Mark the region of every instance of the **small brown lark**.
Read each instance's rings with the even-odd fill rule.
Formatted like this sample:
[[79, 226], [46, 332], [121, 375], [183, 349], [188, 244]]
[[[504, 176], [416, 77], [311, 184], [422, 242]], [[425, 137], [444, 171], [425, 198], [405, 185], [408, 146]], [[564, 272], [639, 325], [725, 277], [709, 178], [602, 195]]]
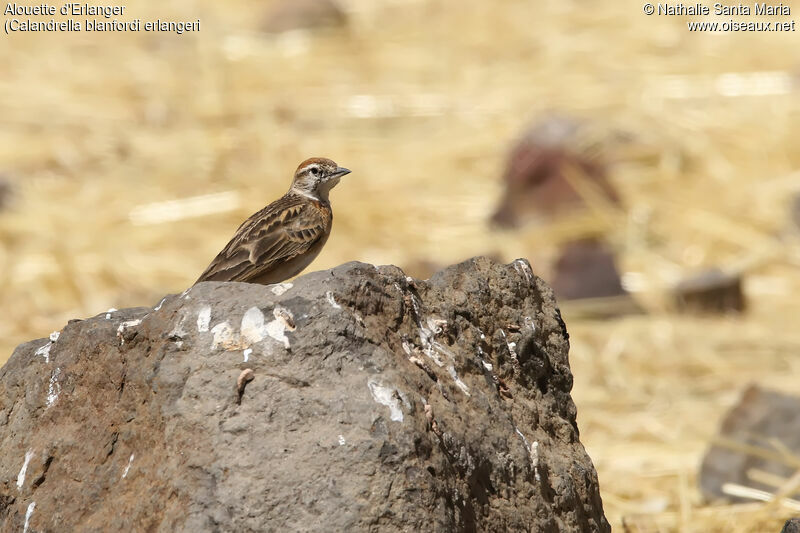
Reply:
[[289, 192], [249, 218], [240, 226], [231, 240], [211, 263], [196, 283], [204, 281], [234, 281], [266, 284], [279, 283], [300, 273], [316, 258], [330, 235], [333, 215], [329, 200], [329, 192], [350, 170], [338, 166], [334, 161], [324, 158], [310, 158], [300, 164], [296, 171]]

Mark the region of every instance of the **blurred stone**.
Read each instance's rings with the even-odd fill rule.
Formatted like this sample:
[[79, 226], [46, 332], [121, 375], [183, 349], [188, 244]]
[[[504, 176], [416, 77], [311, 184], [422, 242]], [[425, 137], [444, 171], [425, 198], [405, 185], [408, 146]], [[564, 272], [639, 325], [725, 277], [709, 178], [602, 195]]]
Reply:
[[558, 299], [562, 303], [564, 314], [573, 318], [594, 319], [610, 319], [625, 315], [642, 313], [643, 309], [630, 294], [626, 292], [622, 286], [620, 275], [616, 267], [613, 252], [607, 245], [597, 239], [585, 239], [568, 243], [563, 246], [552, 270], [552, 286]]
[[709, 313], [740, 312], [745, 310], [745, 300], [742, 287], [742, 279], [740, 275], [726, 273], [716, 268], [708, 270], [679, 282], [674, 288], [673, 292], [675, 304], [679, 310]]
[[3, 174], [0, 174], [0, 211], [8, 207], [12, 199], [13, 191], [12, 185], [9, 177]]
[[263, 22], [261, 28], [265, 33], [280, 33], [295, 30], [344, 27], [348, 21], [345, 13], [337, 3], [331, 0], [283, 0], [276, 3]]
[[790, 208], [790, 214], [791, 220], [796, 230], [800, 230], [800, 194], [796, 194], [792, 200], [792, 204]]
[[586, 239], [568, 243], [563, 246], [559, 256], [555, 263], [552, 286], [556, 295], [559, 300], [571, 300], [589, 298], [597, 298], [618, 296], [626, 294], [622, 286], [620, 276], [615, 264], [613, 252], [603, 243], [595, 239]]
[[800, 518], [793, 518], [786, 521], [780, 533], [800, 533]]
[[[738, 404], [731, 409], [724, 419], [715, 442], [704, 457], [701, 467], [699, 481], [702, 493], [707, 500], [753, 501], [727, 494], [722, 488], [727, 484], [735, 484], [774, 493], [781, 479], [789, 479], [797, 469], [796, 463], [780, 459], [792, 455], [795, 462], [800, 455], [800, 397], [769, 391], [754, 385], [745, 390]], [[747, 448], [764, 450], [759, 456], [745, 452]], [[767, 484], [764, 480], [774, 478], [776, 482]]]
[[504, 227], [517, 227], [529, 219], [542, 218], [551, 218], [559, 214], [586, 207], [584, 199], [568, 180], [565, 174], [571, 169], [577, 171], [579, 176], [593, 185], [596, 192], [605, 200], [613, 204], [619, 204], [619, 196], [607, 178], [607, 167], [603, 157], [602, 143], [596, 142], [597, 134], [585, 124], [568, 117], [553, 115], [545, 118], [524, 132], [509, 154], [503, 175], [505, 191], [500, 203], [492, 217], [492, 223]]

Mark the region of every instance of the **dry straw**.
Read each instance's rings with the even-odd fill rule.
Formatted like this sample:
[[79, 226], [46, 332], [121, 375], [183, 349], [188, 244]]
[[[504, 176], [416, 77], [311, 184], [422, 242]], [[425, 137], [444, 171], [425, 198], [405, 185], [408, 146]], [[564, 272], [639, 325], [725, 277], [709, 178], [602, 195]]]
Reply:
[[[540, 274], [561, 241], [602, 232], [618, 252], [627, 285], [650, 313], [597, 322], [594, 311], [565, 305], [581, 438], [597, 467], [607, 515], [617, 531], [777, 532], [784, 519], [798, 512], [784, 506], [797, 478], [776, 484], [777, 497], [746, 504], [710, 506], [700, 500], [696, 477], [700, 458], [712, 440], [719, 420], [749, 381], [794, 392], [800, 370], [799, 237], [790, 231], [786, 210], [800, 187], [800, 109], [797, 34], [689, 34], [684, 18], [644, 16], [637, 4], [615, 2], [585, 3], [559, 0], [459, 1], [343, 0], [352, 21], [347, 29], [315, 35], [262, 36], [257, 27], [263, 2], [180, 0], [168, 5], [140, 2], [128, 9], [143, 17], [202, 18], [203, 30], [194, 35], [16, 35], [6, 38], [0, 52], [4, 73], [0, 82], [0, 163], [17, 188], [14, 205], [0, 214], [0, 348], [6, 356], [20, 342], [46, 336], [70, 320], [128, 306], [156, 304], [166, 292], [179, 292], [192, 282], [244, 218], [284, 191], [295, 165], [309, 155], [330, 156], [354, 171], [334, 192], [334, 233], [314, 269], [354, 260], [405, 265], [422, 260], [443, 265], [479, 254], [530, 258]], [[570, 174], [592, 207], [586, 214], [513, 232], [494, 232], [485, 224], [501, 191], [498, 179], [509, 144], [530, 119], [554, 109], [589, 121], [598, 138], [624, 138], [597, 153], [613, 163], [611, 175], [625, 202], [622, 210], [605, 205], [579, 175]], [[676, 316], [667, 304], [669, 286], [684, 275], [712, 265], [745, 272], [749, 311], [740, 317]]]

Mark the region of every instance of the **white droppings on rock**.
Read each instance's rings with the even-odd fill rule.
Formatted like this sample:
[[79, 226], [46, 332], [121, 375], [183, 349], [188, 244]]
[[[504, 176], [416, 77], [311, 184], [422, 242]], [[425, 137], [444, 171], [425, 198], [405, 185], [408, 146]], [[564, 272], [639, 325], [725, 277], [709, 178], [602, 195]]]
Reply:
[[327, 291], [326, 294], [326, 298], [329, 304], [335, 309], [341, 309], [341, 305], [337, 303], [331, 291]]
[[122, 322], [119, 326], [117, 330], [117, 337], [119, 337], [121, 342], [120, 345], [124, 344], [124, 340], [123, 335], [125, 330], [129, 328], [135, 327], [141, 324], [142, 320], [140, 319], [131, 320]]
[[226, 351], [243, 350], [244, 362], [247, 362], [252, 352], [251, 346], [268, 338], [272, 339], [283, 344], [287, 350], [290, 346], [289, 340], [285, 334], [286, 329], [293, 332], [296, 328], [293, 315], [287, 308], [276, 306], [273, 310], [274, 320], [267, 322], [263, 312], [255, 306], [248, 309], [242, 317], [240, 333], [236, 333], [227, 321], [216, 325], [210, 330], [214, 336], [212, 344], [212, 350], [222, 346]]
[[286, 327], [290, 331], [296, 331], [296, 326], [293, 314], [290, 310], [284, 307], [280, 306], [276, 306], [273, 310], [273, 314], [276, 319], [283, 321]]
[[366, 326], [363, 319], [360, 314], [354, 311], [353, 310], [352, 314], [357, 324], [361, 327], [366, 327]]
[[530, 267], [526, 261], [522, 259], [518, 259], [513, 262], [515, 270], [519, 273], [525, 278], [528, 283], [530, 283], [532, 279], [532, 273]]
[[534, 441], [533, 444], [529, 444], [528, 440], [526, 438], [519, 429], [515, 425], [515, 431], [521, 438], [529, 455], [534, 471], [535, 478], [537, 482], [541, 480], [538, 468], [539, 457], [538, 452], [539, 445], [538, 441]]
[[447, 324], [447, 321], [430, 317], [428, 317], [425, 324], [418, 324], [420, 337], [424, 353], [440, 367], [444, 367], [444, 363], [440, 356], [446, 355], [452, 362], [455, 358], [454, 354], [442, 344], [435, 340], [435, 336], [442, 332], [442, 326]]
[[338, 442], [340, 446], [344, 446], [346, 443], [346, 441], [343, 435], [340, 434], [338, 437]]
[[427, 317], [427, 322], [428, 328], [435, 334], [440, 334], [444, 328], [441, 328], [449, 323], [445, 320], [431, 317]]
[[249, 308], [242, 319], [241, 333], [243, 340], [250, 344], [254, 344], [268, 337], [283, 344], [287, 350], [290, 346], [289, 340], [285, 334], [285, 330], [293, 331], [295, 327], [292, 313], [287, 309], [277, 305], [273, 310], [273, 315], [275, 319], [269, 322], [265, 322], [264, 314], [256, 307]]
[[530, 450], [530, 445], [528, 441], [521, 431], [515, 426], [514, 427], [514, 428], [516, 432], [521, 438], [524, 444], [525, 444], [526, 450]]
[[481, 358], [481, 360], [482, 364], [487, 371], [492, 372], [493, 370], [493, 365], [490, 363]]
[[32, 458], [34, 454], [33, 450], [28, 450], [25, 455], [24, 461], [22, 466], [18, 474], [16, 484], [18, 489], [21, 489], [24, 484], [27, 470], [29, 463]]
[[39, 348], [35, 351], [35, 355], [38, 356], [44, 357], [46, 363], [50, 362], [49, 356], [50, 350], [53, 344], [52, 342], [48, 341], [47, 343]]
[[440, 356], [445, 354], [452, 362], [456, 358], [451, 351], [439, 342], [435, 340], [435, 336], [442, 332], [442, 326], [446, 325], [448, 321], [431, 317], [424, 318], [421, 309], [421, 304], [415, 294], [410, 293], [410, 299], [418, 329], [423, 352], [426, 355], [440, 367], [444, 367], [444, 363]]
[[539, 460], [538, 449], [539, 445], [538, 441], [534, 441], [530, 447], [530, 454], [532, 465], [534, 469], [535, 478], [537, 482], [541, 481], [540, 472], [539, 474], [538, 467]]
[[35, 502], [31, 502], [28, 506], [26, 511], [24, 524], [23, 533], [27, 533], [29, 526], [30, 519], [34, 511], [36, 503]]
[[412, 355], [412, 351], [411, 347], [407, 341], [403, 341], [402, 343], [402, 347], [405, 352], [408, 356], [411, 356]]
[[293, 287], [293, 284], [287, 282], [285, 283], [280, 283], [271, 285], [271, 290], [275, 295], [279, 296], [283, 294]]
[[410, 276], [406, 276], [406, 278], [405, 278], [407, 283], [413, 283], [415, 279]]
[[46, 402], [47, 404], [46, 409], [53, 405], [58, 398], [60, 393], [61, 389], [60, 385], [57, 380], [61, 372], [61, 368], [56, 368], [53, 372], [50, 379], [48, 387], [48, 392]]
[[237, 343], [236, 335], [233, 329], [227, 321], [225, 321], [214, 326], [211, 330], [213, 336], [212, 345], [212, 349], [216, 349], [222, 347], [226, 349], [230, 349], [239, 343]]
[[507, 347], [511, 356], [514, 360], [517, 360], [516, 346], [516, 342], [509, 342], [506, 334], [504, 330], [500, 328], [500, 331], [503, 337], [506, 342]]
[[198, 332], [208, 332], [211, 318], [211, 307], [207, 305], [202, 307], [198, 314], [197, 321], [197, 326]]
[[402, 422], [404, 418], [397, 392], [392, 388], [384, 386], [378, 382], [371, 379], [368, 383], [368, 387], [373, 397], [376, 402], [386, 406], [390, 409], [390, 419], [394, 421]]
[[166, 300], [166, 298], [165, 296], [155, 308], [154, 306], [154, 311], [159, 311], [162, 307]]
[[122, 475], [122, 479], [126, 478], [128, 474], [135, 456], [133, 452], [129, 458], [128, 464], [124, 470]]
[[536, 329], [536, 327], [535, 323], [531, 317], [529, 316], [525, 316], [524, 319], [525, 325], [528, 327], [535, 333]]
[[402, 391], [398, 389], [399, 390], [396, 390], [397, 395], [399, 396], [403, 404], [408, 410], [412, 410], [412, 406], [406, 394]]
[[44, 357], [46, 363], [50, 362], [49, 354], [52, 347], [57, 341], [60, 336], [60, 331], [53, 331], [49, 336], [49, 342], [37, 349], [34, 354], [38, 356]]
[[447, 369], [449, 373], [457, 385], [467, 396], [471, 396], [468, 388], [466, 384], [461, 380], [456, 371], [453, 365], [449, 365]]
[[117, 310], [117, 309], [112, 307], [106, 312], [105, 319], [110, 320], [112, 317], [112, 313], [116, 312]]
[[241, 335], [243, 339], [250, 344], [254, 344], [263, 340], [266, 335], [265, 330], [265, 318], [263, 312], [257, 307], [250, 307], [245, 313], [242, 318], [241, 327]]
[[290, 349], [290, 343], [284, 332], [288, 329], [292, 332], [295, 328], [291, 314], [287, 309], [276, 306], [273, 312], [275, 319], [266, 324], [266, 331], [269, 336], [275, 340], [282, 343], [286, 349]]
[[120, 324], [118, 328], [118, 333], [121, 333], [126, 329], [130, 327], [134, 327], [139, 325], [143, 321], [140, 319], [135, 319], [133, 320], [125, 321]]

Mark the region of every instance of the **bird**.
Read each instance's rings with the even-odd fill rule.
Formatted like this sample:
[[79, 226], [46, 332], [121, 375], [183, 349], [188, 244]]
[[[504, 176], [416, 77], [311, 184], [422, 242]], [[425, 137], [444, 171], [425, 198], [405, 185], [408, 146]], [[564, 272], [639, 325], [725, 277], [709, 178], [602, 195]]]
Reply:
[[351, 171], [326, 158], [314, 157], [303, 161], [296, 170], [289, 190], [280, 198], [254, 214], [241, 224], [230, 241], [203, 272], [194, 284], [206, 281], [232, 281], [265, 284], [280, 283], [302, 272], [317, 256], [327, 241], [331, 232], [333, 215], [329, 199], [330, 190], [339, 183], [340, 179]]

